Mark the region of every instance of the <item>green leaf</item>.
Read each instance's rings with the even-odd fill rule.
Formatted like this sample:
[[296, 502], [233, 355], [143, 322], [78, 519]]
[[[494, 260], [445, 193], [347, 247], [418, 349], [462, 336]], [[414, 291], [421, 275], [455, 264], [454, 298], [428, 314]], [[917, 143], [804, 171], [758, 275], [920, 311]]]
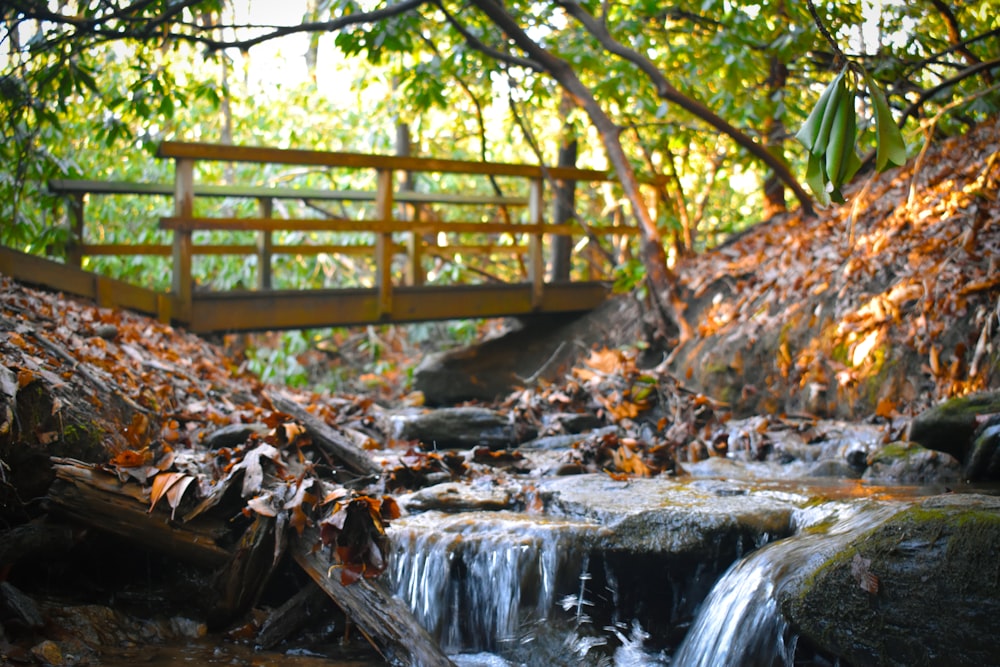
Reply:
[[876, 170], [881, 173], [891, 164], [897, 166], [902, 166], [907, 158], [906, 146], [901, 133], [894, 120], [883, 91], [878, 86], [867, 70], [862, 69], [863, 75], [871, 97], [875, 113], [876, 129]]

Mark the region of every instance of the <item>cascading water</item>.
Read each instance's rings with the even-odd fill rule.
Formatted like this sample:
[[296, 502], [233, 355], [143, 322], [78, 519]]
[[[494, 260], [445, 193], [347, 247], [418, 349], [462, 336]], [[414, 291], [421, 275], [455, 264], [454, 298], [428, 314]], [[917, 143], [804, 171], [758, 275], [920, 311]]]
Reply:
[[588, 538], [603, 530], [596, 525], [498, 512], [451, 515], [430, 512], [396, 523], [391, 532], [394, 548], [391, 560], [390, 584], [395, 595], [407, 601], [421, 625], [436, 637], [445, 651], [496, 650], [517, 641], [524, 627], [534, 622], [545, 620], [554, 609], [558, 580], [571, 581], [579, 577]]
[[873, 503], [857, 504], [827, 503], [800, 511], [795, 515], [796, 535], [770, 544], [750, 554], [734, 565], [716, 584], [704, 602], [685, 639], [671, 661], [672, 667], [700, 667], [793, 665], [796, 641], [779, 609], [780, 594], [794, 583], [809, 575], [833, 553], [857, 535], [877, 525], [899, 510], [899, 506]]

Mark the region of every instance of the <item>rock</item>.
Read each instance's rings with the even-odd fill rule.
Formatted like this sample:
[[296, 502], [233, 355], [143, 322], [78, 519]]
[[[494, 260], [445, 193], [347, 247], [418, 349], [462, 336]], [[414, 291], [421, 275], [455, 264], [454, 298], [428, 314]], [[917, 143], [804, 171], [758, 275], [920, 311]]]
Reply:
[[569, 434], [577, 434], [600, 428], [605, 425], [604, 420], [591, 413], [557, 413], [543, 416], [543, 423], [557, 427], [564, 433]]
[[963, 470], [965, 479], [971, 481], [1000, 480], [1000, 416], [994, 416], [979, 428], [973, 438], [972, 448]]
[[816, 645], [852, 665], [996, 665], [999, 646], [994, 623], [1000, 614], [1000, 579], [997, 575], [996, 553], [1000, 553], [1000, 498], [973, 494], [950, 494], [931, 498], [899, 512], [872, 529], [856, 537], [780, 600], [781, 608], [795, 630]]
[[56, 642], [49, 640], [44, 640], [32, 648], [31, 652], [38, 662], [47, 667], [58, 667], [75, 664], [71, 659], [68, 661], [60, 646]]
[[587, 437], [574, 433], [569, 434], [559, 434], [537, 438], [522, 444], [520, 447], [523, 450], [555, 450], [571, 448], [575, 444], [583, 441]]
[[897, 442], [889, 444], [874, 452], [868, 459], [868, 467], [861, 479], [870, 482], [909, 484], [946, 483], [958, 481], [961, 476], [961, 465], [954, 457], [941, 451], [932, 450], [910, 442]]
[[415, 513], [436, 510], [449, 513], [473, 511], [494, 511], [511, 508], [515, 501], [513, 489], [492, 484], [481, 484], [474, 486], [467, 484], [443, 483], [422, 489], [411, 494], [401, 496], [396, 499], [399, 505], [408, 512]]
[[517, 424], [498, 412], [484, 408], [474, 407], [459, 407], [422, 411], [410, 411], [389, 415], [389, 430], [392, 438], [399, 440], [418, 440], [428, 448], [469, 448], [483, 446], [493, 449], [512, 447], [523, 441], [532, 439], [537, 433], [531, 425]]
[[846, 460], [830, 459], [826, 459], [816, 463], [809, 468], [806, 474], [810, 477], [845, 478], [859, 478], [862, 474]]
[[264, 424], [239, 424], [229, 424], [215, 430], [204, 438], [202, 444], [209, 449], [218, 449], [238, 446], [246, 443], [249, 437], [255, 433], [263, 435], [270, 429]]
[[1000, 390], [950, 399], [920, 414], [911, 422], [908, 432], [908, 439], [927, 448], [945, 452], [964, 462], [971, 448], [971, 440], [984, 415], [1000, 413]]
[[33, 599], [8, 582], [4, 581], [0, 585], [0, 605], [4, 613], [4, 621], [13, 620], [26, 628], [38, 629], [44, 626], [45, 622], [39, 608]]
[[612, 530], [607, 540], [612, 548], [636, 553], [685, 554], [702, 563], [712, 562], [722, 552], [732, 553], [726, 565], [735, 560], [735, 555], [771, 539], [791, 534], [791, 514], [806, 498], [791, 494], [767, 490], [756, 490], [751, 483], [728, 480], [699, 479], [689, 482], [664, 477], [616, 481], [599, 473], [543, 481], [539, 488], [548, 499], [547, 507], [550, 514], [596, 522]]
[[558, 314], [524, 319], [520, 328], [474, 346], [430, 355], [423, 360], [414, 372], [413, 389], [423, 393], [427, 405], [449, 405], [468, 400], [493, 400], [536, 380], [551, 380], [563, 375], [597, 342], [616, 339], [637, 340], [641, 338], [641, 312], [636, 301], [626, 296], [609, 300], [586, 315]]

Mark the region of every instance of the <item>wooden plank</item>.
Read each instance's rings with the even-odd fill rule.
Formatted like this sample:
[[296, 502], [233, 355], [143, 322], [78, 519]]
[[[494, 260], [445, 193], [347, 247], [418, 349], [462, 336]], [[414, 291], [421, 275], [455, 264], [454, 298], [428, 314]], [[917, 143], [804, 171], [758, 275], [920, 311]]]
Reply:
[[[257, 249], [257, 255], [258, 289], [272, 289], [272, 266], [271, 262], [273, 251], [273, 230], [262, 230], [258, 232]], [[273, 214], [273, 199], [269, 197], [259, 198], [260, 215], [264, 218], [271, 218]]]
[[[361, 190], [339, 190], [261, 186], [242, 186], [195, 184], [194, 193], [195, 197], [238, 198], [261, 198], [339, 201], [355, 201], [370, 202], [375, 200], [376, 192]], [[77, 179], [51, 179], [48, 184], [48, 190], [54, 194], [96, 194], [101, 195], [170, 196], [174, 195], [174, 185], [167, 183], [150, 183]], [[499, 197], [494, 195], [418, 192], [398, 192], [396, 199], [402, 202], [523, 207], [527, 205], [527, 197]]]
[[[377, 289], [349, 289], [297, 291], [289, 290], [199, 293], [195, 295], [189, 329], [197, 333], [255, 331], [361, 325], [383, 322], [378, 310]], [[471, 319], [528, 315], [536, 312], [531, 299], [531, 285], [527, 283], [507, 284], [408, 287], [396, 286], [393, 293], [393, 306], [388, 322], [410, 322], [455, 319]], [[609, 294], [608, 284], [601, 282], [546, 284], [540, 308], [540, 312], [575, 313], [590, 310], [602, 303]]]
[[558, 226], [523, 223], [440, 221], [401, 221], [390, 219], [338, 220], [314, 219], [227, 218], [187, 217], [172, 216], [160, 218], [159, 227], [166, 230], [209, 231], [227, 230], [234, 231], [259, 231], [264, 230], [285, 231], [341, 232], [406, 233], [435, 234], [439, 233], [528, 234], [556, 233], [579, 234], [581, 228], [571, 225]]
[[[315, 255], [323, 253], [355, 256], [373, 254], [374, 246], [370, 244], [319, 244], [313, 245], [287, 244], [277, 244], [272, 246], [271, 255]], [[170, 256], [172, 252], [172, 245], [162, 244], [145, 244], [133, 246], [124, 244], [113, 244], [97, 245], [89, 244], [81, 247], [81, 255], [86, 256]], [[252, 255], [258, 252], [258, 246], [247, 244], [211, 244], [201, 245], [195, 244], [192, 250], [192, 255]], [[402, 244], [396, 244], [392, 252], [405, 254], [407, 247]], [[468, 248], [480, 247], [487, 249], [492, 246], [468, 246]], [[496, 246], [498, 250], [508, 246]], [[458, 248], [463, 246], [447, 246]]]
[[[395, 156], [243, 146], [236, 146], [191, 142], [168, 142], [161, 143], [156, 155], [161, 158], [180, 158], [204, 160], [302, 165], [416, 172], [456, 173], [531, 178], [541, 178], [545, 175], [541, 166], [519, 164], [474, 162], [446, 159]], [[616, 180], [603, 171], [558, 167], [548, 167], [547, 172], [554, 178], [568, 180], [591, 181]]]
[[102, 276], [41, 257], [23, 253], [0, 246], [0, 272], [25, 283], [44, 286], [50, 289], [89, 299], [96, 302], [98, 298], [98, 281], [101, 281], [101, 297], [107, 305], [128, 308], [145, 314], [156, 315], [158, 311], [158, 292]]
[[341, 584], [338, 564], [329, 557], [327, 549], [316, 549], [315, 545], [320, 541], [316, 528], [309, 528], [292, 542], [291, 551], [295, 561], [332, 600], [346, 613], [389, 664], [417, 667], [449, 667], [454, 665], [416, 620], [403, 601], [391, 594], [379, 579], [361, 579], [349, 585]]

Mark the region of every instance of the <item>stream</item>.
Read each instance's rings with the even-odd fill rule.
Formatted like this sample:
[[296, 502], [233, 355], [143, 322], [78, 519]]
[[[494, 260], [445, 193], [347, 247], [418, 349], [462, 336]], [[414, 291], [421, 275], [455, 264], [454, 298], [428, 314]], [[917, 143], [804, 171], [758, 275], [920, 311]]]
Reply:
[[[595, 521], [580, 509], [557, 516], [510, 512], [422, 513], [399, 520], [390, 532], [395, 548], [389, 580], [393, 592], [406, 601], [419, 620], [459, 665], [593, 665], [644, 666], [793, 665], [797, 642], [778, 609], [778, 596], [788, 585], [805, 576], [846, 543], [937, 488], [861, 486], [858, 482], [741, 482], [729, 480], [648, 481], [644, 484], [610, 485], [636, 509]], [[787, 513], [787, 536], [766, 531], [737, 539], [736, 559], [725, 545], [727, 531], [704, 534], [707, 549], [676, 542], [676, 535], [688, 529], [682, 514], [710, 524], [718, 517], [692, 499], [692, 488], [706, 492], [710, 502], [740, 501], [726, 510], [737, 514], [759, 504], [763, 513]], [[671, 531], [648, 544], [620, 539], [622, 527], [637, 516]], [[663, 524], [660, 511], [675, 504], [683, 511]], [[766, 521], [753, 513], [754, 518], [732, 523], [730, 532], [740, 533], [744, 524]], [[580, 484], [610, 487], [599, 480], [579, 480]], [[584, 488], [605, 511], [608, 503]], [[663, 570], [680, 569], [676, 578]], [[668, 554], [675, 547], [688, 553]]]

